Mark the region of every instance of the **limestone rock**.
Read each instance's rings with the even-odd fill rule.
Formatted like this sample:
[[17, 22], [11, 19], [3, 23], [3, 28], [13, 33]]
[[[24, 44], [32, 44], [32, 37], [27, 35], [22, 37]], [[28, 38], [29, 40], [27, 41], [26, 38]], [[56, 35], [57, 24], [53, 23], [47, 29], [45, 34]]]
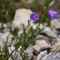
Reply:
[[37, 60], [41, 60], [43, 57], [47, 55], [47, 51], [46, 50], [41, 52], [40, 53], [37, 57]]
[[41, 48], [39, 46], [35, 45], [33, 47], [34, 52], [33, 50], [33, 55], [36, 56], [40, 53]]
[[58, 35], [56, 39], [56, 42], [60, 42], [60, 35]]
[[[8, 31], [4, 33], [0, 33], [0, 46], [3, 47], [5, 42], [7, 42], [7, 45], [9, 45], [13, 42], [11, 42], [13, 36], [11, 35], [9, 31]], [[7, 39], [8, 37], [8, 41]]]
[[43, 58], [42, 60], [60, 60], [60, 52], [56, 53], [51, 53], [53, 52], [50, 53], [44, 57]]
[[60, 18], [56, 20], [52, 20], [51, 22], [51, 26], [54, 26], [56, 28], [60, 28]]
[[37, 37], [35, 45], [40, 47], [41, 48], [47, 47], [51, 47], [51, 46], [50, 42], [49, 42], [47, 37], [40, 35], [38, 36]]
[[52, 47], [51, 51], [56, 52], [60, 51], [60, 42], [56, 42]]
[[50, 27], [45, 27], [44, 32], [49, 36], [55, 38], [57, 37], [57, 33], [55, 29], [51, 29]]
[[40, 47], [36, 45], [34, 45], [33, 48], [34, 50], [39, 51], [40, 51]]
[[26, 26], [28, 25], [28, 20], [30, 20], [30, 14], [33, 12], [31, 10], [22, 8], [23, 9], [17, 9], [15, 15], [14, 19], [12, 23], [12, 27], [15, 28], [16, 27], [20, 29], [21, 29], [23, 25]]
[[36, 40], [36, 45], [40, 47], [41, 49], [43, 47], [47, 47], [48, 45], [45, 40]]

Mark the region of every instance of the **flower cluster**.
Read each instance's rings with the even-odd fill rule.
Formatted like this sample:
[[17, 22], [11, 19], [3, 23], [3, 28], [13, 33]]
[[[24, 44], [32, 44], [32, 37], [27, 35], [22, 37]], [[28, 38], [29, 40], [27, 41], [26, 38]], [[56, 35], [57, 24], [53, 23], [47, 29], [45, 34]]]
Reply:
[[[21, 26], [22, 24], [26, 26], [28, 25], [28, 20], [32, 21], [33, 23], [40, 20], [41, 16], [40, 17], [38, 13], [37, 15], [37, 13], [32, 11], [28, 9], [18, 9], [16, 12], [15, 17], [13, 21], [13, 25], [14, 27], [18, 27], [20, 30], [21, 28], [20, 27], [23, 27]], [[53, 10], [48, 10], [48, 15], [51, 19], [51, 20], [59, 18], [58, 17], [58, 12]]]

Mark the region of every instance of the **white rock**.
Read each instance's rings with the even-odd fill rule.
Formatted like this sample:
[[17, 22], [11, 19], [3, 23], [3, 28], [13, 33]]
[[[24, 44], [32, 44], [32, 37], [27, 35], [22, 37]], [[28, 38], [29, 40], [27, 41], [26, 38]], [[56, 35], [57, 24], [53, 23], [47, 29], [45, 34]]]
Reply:
[[47, 55], [47, 51], [46, 50], [41, 52], [40, 53], [37, 57], [37, 60], [41, 60], [43, 57]]
[[60, 60], [60, 52], [56, 53], [51, 53], [53, 52], [50, 53], [44, 57], [43, 58], [42, 60]]
[[56, 39], [57, 42], [60, 42], [60, 35], [58, 35]]
[[56, 52], [60, 51], [60, 42], [55, 42], [55, 43], [52, 47], [51, 51]]
[[47, 42], [48, 38], [46, 36], [42, 35], [37, 35], [36, 38], [37, 41], [38, 39], [41, 40], [46, 40]]
[[12, 24], [13, 28], [18, 27], [18, 28], [22, 28], [22, 24], [26, 26], [28, 25], [28, 20], [30, 20], [30, 14], [33, 12], [31, 10], [22, 8], [23, 9], [20, 9], [16, 10], [15, 16]]
[[33, 48], [32, 47], [28, 47], [25, 51], [27, 53], [32, 53], [33, 52]]
[[[0, 44], [2, 47], [4, 45], [5, 44], [3, 43], [7, 41], [7, 37], [9, 33], [8, 32], [6, 33], [0, 33]], [[1, 45], [1, 44], [2, 44], [2, 45]]]
[[[11, 44], [12, 36], [9, 31], [8, 31], [4, 33], [0, 33], [0, 46], [3, 47], [5, 42], [9, 42], [6, 44], [9, 45]], [[8, 37], [8, 41], [7, 39]]]
[[60, 28], [60, 19], [56, 19], [58, 20], [52, 20], [51, 22], [51, 26], [54, 26], [56, 28]]
[[46, 60], [47, 57], [48, 59], [48, 55], [49, 57], [52, 53], [53, 52], [50, 53], [42, 58], [42, 60]]
[[49, 46], [48, 45], [46, 41], [44, 40], [36, 40], [36, 45], [40, 47], [40, 48], [45, 47]]
[[40, 51], [40, 47], [36, 45], [34, 45], [33, 48], [34, 50], [39, 51]]
[[52, 30], [50, 27], [45, 27], [44, 31], [48, 36], [56, 38], [57, 37], [57, 33], [55, 29]]

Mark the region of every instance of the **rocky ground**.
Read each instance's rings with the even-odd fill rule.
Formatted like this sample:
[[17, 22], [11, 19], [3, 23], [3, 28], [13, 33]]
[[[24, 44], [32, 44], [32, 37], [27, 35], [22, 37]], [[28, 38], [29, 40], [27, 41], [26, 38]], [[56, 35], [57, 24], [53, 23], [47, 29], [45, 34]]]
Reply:
[[[29, 53], [29, 56], [31, 54], [33, 55], [31, 60], [60, 60], [60, 30], [58, 28], [57, 29], [55, 29], [55, 31], [52, 30], [47, 31], [46, 34], [48, 35], [46, 36], [43, 34], [43, 35], [39, 35], [37, 36], [38, 39], [36, 41], [35, 45], [27, 48], [26, 52], [28, 52]], [[52, 42], [50, 42], [47, 36], [50, 36], [53, 37], [53, 39], [51, 39]], [[50, 29], [50, 28], [47, 28], [47, 29]], [[29, 51], [29, 52], [28, 51]]]
[[[28, 54], [28, 60], [60, 60], [60, 18], [56, 19], [58, 20], [52, 20], [51, 22], [51, 26], [49, 27], [44, 24], [40, 24], [40, 28], [43, 29], [43, 32], [37, 35], [36, 39], [35, 40], [35, 44], [34, 45], [30, 45], [24, 50], [25, 51], [23, 52]], [[12, 40], [13, 36], [11, 33], [10, 28], [13, 30], [15, 28], [15, 24], [13, 24], [13, 25], [9, 23], [5, 24], [4, 22], [3, 27], [3, 29], [2, 27], [2, 23], [0, 23], [0, 51], [1, 49], [0, 54], [1, 57], [1, 52], [4, 47], [5, 46], [4, 42], [5, 43], [9, 46], [8, 47], [9, 54], [13, 53], [12, 56], [13, 56], [15, 60], [23, 60], [21, 55], [20, 54], [20, 49], [22, 48], [21, 44], [17, 50], [15, 50], [14, 44], [18, 43], [16, 42], [20, 40], [17, 39], [16, 38], [14, 35], [14, 37], [16, 40], [12, 41], [14, 40]], [[21, 28], [21, 26], [19, 24], [19, 19], [21, 18], [20, 22], [21, 20], [23, 23], [22, 19], [23, 20], [27, 19], [25, 20], [29, 19], [27, 17], [29, 17], [27, 12], [26, 16], [25, 14], [26, 12], [22, 14], [21, 12], [18, 12], [16, 16], [19, 18], [17, 18], [13, 17], [18, 21], [14, 21], [20, 30]], [[26, 4], [30, 4], [32, 0], [27, 0], [27, 2], [25, 2], [25, 0], [20, 1], [24, 3], [22, 5], [21, 3], [22, 6], [21, 7], [25, 6], [24, 5], [24, 4], [28, 3]], [[16, 7], [19, 8], [20, 7], [20, 4], [19, 1], [16, 0], [17, 3], [15, 5], [11, 3], [11, 5]], [[57, 4], [56, 4], [54, 5], [52, 9], [56, 9], [57, 8], [58, 11], [60, 4], [60, 2], [58, 5], [58, 6], [59, 7], [55, 7], [55, 5], [57, 6]], [[22, 31], [21, 29], [18, 33], [18, 37], [19, 35], [20, 34], [22, 33]], [[34, 30], [35, 28], [36, 30], [36, 25], [32, 24]], [[13, 60], [10, 56], [8, 60]], [[28, 23], [26, 22], [24, 22], [24, 24]], [[9, 26], [12, 25], [12, 28]], [[55, 2], [59, 2], [58, 0]], [[2, 32], [1, 27], [3, 30]], [[19, 17], [20, 15], [21, 17]], [[24, 15], [25, 17], [23, 17]], [[4, 54], [3, 52], [2, 54]]]
[[[36, 40], [35, 45], [32, 46], [31, 44], [25, 51], [25, 53], [28, 53], [29, 59], [30, 60], [60, 60], [60, 19], [58, 19], [58, 20], [51, 23], [51, 27], [45, 27], [44, 32], [46, 33], [42, 33], [36, 37]], [[11, 41], [12, 34], [11, 36], [9, 32], [8, 31], [7, 26], [8, 25], [4, 24], [4, 33], [1, 33], [0, 31], [0, 47], [3, 47], [5, 45], [3, 44], [7, 38], [8, 34], [9, 36], [8, 44], [9, 46], [12, 42]], [[17, 51], [15, 54], [17, 56], [16, 59], [17, 60], [22, 60], [22, 58]], [[13, 45], [10, 47], [12, 51], [16, 48], [13, 47]], [[49, 41], [49, 37], [51, 37], [51, 38]], [[53, 25], [53, 29], [52, 27]], [[11, 59], [10, 57], [9, 59]], [[1, 26], [0, 25], [0, 27], [1, 27]], [[10, 52], [11, 54], [11, 51]]]

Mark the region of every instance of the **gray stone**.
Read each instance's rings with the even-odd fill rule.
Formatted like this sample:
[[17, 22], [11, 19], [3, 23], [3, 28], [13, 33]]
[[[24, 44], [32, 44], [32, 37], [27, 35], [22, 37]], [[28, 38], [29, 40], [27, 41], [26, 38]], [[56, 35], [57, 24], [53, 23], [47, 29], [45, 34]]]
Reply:
[[48, 42], [48, 38], [42, 35], [38, 35], [36, 38], [36, 42], [35, 45], [41, 47], [39, 48], [44, 48], [47, 47], [45, 48], [51, 47], [51, 45], [49, 41]]
[[52, 53], [50, 53], [41, 59], [44, 60], [60, 60], [60, 52], [56, 53], [50, 52]]
[[39, 46], [35, 45], [33, 47], [34, 52], [33, 50], [33, 55], [36, 56], [40, 53], [41, 48]]
[[60, 51], [60, 42], [55, 42], [55, 43], [52, 47], [51, 51], [56, 52]]
[[56, 28], [60, 28], [60, 18], [56, 20], [52, 20], [51, 22], [51, 26], [54, 26]]
[[37, 35], [36, 39], [41, 39], [48, 40], [48, 38], [42, 35]]
[[44, 32], [49, 36], [55, 38], [57, 37], [57, 32], [53, 27], [53, 29], [50, 27], [45, 27]]
[[34, 45], [33, 48], [34, 50], [39, 51], [40, 51], [40, 47], [36, 45]]
[[41, 60], [43, 57], [47, 55], [47, 50], [41, 52], [40, 53], [37, 57], [37, 60]]
[[58, 35], [57, 38], [56, 38], [59, 43], [60, 41], [60, 35]]

